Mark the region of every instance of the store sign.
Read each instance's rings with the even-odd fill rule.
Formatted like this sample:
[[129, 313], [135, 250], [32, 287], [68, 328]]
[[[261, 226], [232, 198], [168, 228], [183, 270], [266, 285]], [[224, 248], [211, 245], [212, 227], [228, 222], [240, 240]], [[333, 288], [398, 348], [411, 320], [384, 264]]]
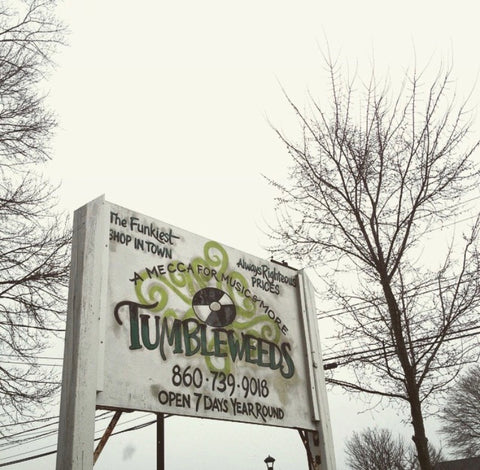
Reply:
[[75, 210], [72, 249], [72, 261], [66, 329], [56, 470], [92, 470], [94, 463], [95, 409], [138, 410], [301, 429], [310, 467], [316, 470], [335, 470], [335, 461], [315, 309], [313, 288], [304, 272], [264, 260], [108, 202], [102, 196]]
[[116, 205], [106, 203], [108, 209], [102, 212], [109, 226], [107, 286], [101, 325], [97, 406], [149, 411], [306, 429], [316, 429], [312, 419], [312, 394], [307, 362], [306, 333], [301, 311], [297, 272], [291, 268], [264, 260]]

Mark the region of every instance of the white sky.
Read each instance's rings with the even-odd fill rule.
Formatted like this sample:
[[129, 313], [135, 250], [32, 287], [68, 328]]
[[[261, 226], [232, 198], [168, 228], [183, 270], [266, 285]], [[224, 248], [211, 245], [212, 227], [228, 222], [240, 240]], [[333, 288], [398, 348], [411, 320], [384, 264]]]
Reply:
[[[302, 103], [309, 89], [323, 100], [328, 100], [320, 51], [327, 38], [333, 51], [341, 51], [342, 58], [368, 69], [373, 54], [380, 69], [388, 68], [393, 76], [412, 63], [414, 49], [420, 65], [431, 57], [452, 57], [461, 87], [473, 85], [480, 67], [477, 1], [372, 1], [244, 0], [240, 2], [205, 0], [162, 1], [87, 0], [74, 2], [65, 1], [60, 11], [71, 30], [70, 45], [58, 58], [58, 68], [50, 81], [50, 101], [61, 123], [54, 144], [54, 159], [47, 169], [52, 180], [63, 183], [60, 192], [62, 207], [69, 212], [102, 194], [110, 201], [261, 257], [266, 257], [265, 220], [272, 215], [273, 193], [261, 175], [284, 179], [289, 161], [267, 120], [288, 132], [295, 130], [293, 116], [282, 95], [280, 83], [292, 97]], [[269, 453], [276, 458], [275, 470], [306, 468], [305, 453], [296, 431], [173, 417], [166, 421], [167, 470], [265, 469], [263, 460]], [[329, 394], [338, 468], [343, 469], [343, 442], [351, 433], [376, 424], [398, 429], [401, 422], [395, 410], [379, 409], [358, 414], [365, 407], [337, 390]], [[152, 428], [112, 438], [95, 468], [99, 470], [140, 468], [155, 469], [154, 433]], [[53, 457], [11, 467], [21, 470], [55, 468]], [[322, 340], [329, 332], [320, 324]]]

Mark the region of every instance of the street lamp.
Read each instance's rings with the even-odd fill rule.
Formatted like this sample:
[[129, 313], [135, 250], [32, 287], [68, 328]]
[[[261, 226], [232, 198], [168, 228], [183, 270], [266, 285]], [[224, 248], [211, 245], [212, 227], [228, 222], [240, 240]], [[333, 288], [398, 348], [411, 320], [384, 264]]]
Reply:
[[274, 466], [275, 459], [269, 455], [264, 461], [267, 467], [267, 470], [273, 470]]

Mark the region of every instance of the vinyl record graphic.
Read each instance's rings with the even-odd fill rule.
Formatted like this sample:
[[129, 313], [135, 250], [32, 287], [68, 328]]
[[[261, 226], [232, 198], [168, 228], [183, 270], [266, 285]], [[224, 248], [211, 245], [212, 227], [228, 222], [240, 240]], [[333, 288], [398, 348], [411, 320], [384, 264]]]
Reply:
[[192, 300], [192, 305], [194, 312], [199, 319], [212, 327], [223, 327], [229, 325], [234, 321], [236, 314], [236, 309], [233, 301], [228, 294], [217, 288], [208, 287], [197, 291]]

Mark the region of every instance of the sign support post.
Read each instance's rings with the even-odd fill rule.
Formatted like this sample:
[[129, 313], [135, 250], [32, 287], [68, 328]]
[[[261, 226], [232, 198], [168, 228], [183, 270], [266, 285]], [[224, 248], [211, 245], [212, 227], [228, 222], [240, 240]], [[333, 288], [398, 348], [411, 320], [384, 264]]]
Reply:
[[313, 414], [313, 418], [317, 429], [313, 431], [306, 431], [306, 435], [308, 447], [307, 454], [313, 470], [334, 470], [336, 467], [334, 453], [333, 440], [327, 399], [326, 394], [321, 392], [325, 389], [325, 380], [319, 335], [313, 286], [302, 269], [298, 274], [303, 319], [307, 338], [307, 351], [310, 374], [310, 380]]
[[163, 413], [157, 413], [156, 433], [157, 445], [157, 465], [156, 470], [165, 470], [165, 429], [164, 425], [165, 417]]
[[93, 463], [95, 464], [99, 457], [112, 433], [122, 414], [122, 411], [116, 411], [114, 415], [106, 429], [102, 437], [95, 450]]
[[107, 220], [104, 214], [104, 201], [102, 197], [77, 210], [74, 215], [74, 234], [72, 246], [71, 285], [69, 292], [62, 385], [56, 470], [91, 470], [93, 466], [96, 398], [99, 355], [99, 334], [101, 318], [103, 294], [105, 290], [106, 277], [102, 274], [108, 254], [108, 229]]

